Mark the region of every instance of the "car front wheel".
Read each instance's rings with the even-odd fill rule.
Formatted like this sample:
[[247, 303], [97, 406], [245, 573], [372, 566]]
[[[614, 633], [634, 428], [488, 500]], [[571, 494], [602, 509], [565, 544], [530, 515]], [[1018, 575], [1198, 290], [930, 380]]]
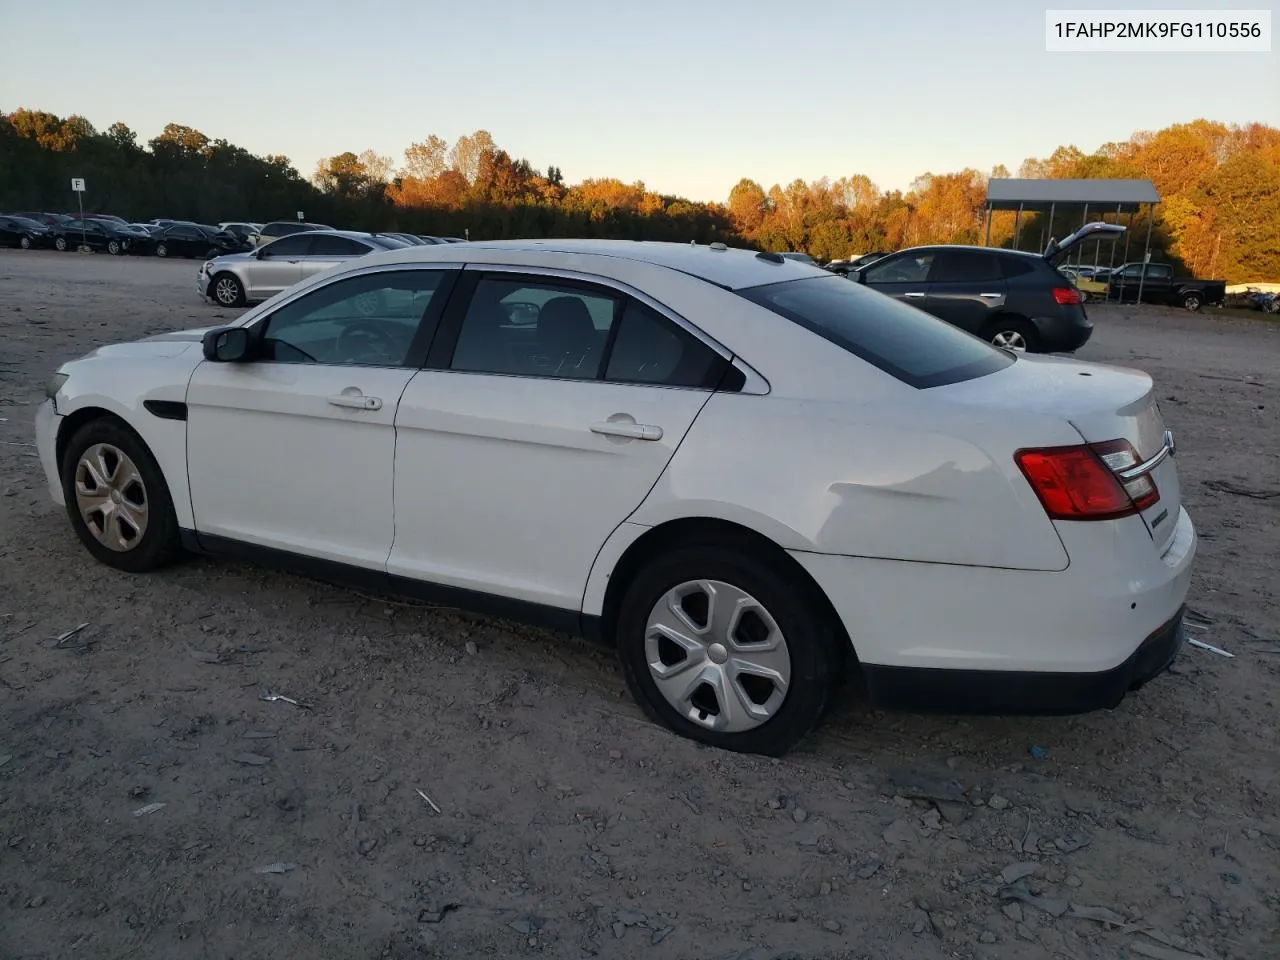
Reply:
[[30, 249], [32, 245], [31, 239], [25, 236], [20, 239], [19, 243], [20, 249]]
[[617, 640], [626, 680], [634, 697], [650, 717], [678, 733], [709, 745], [740, 752], [781, 755], [801, 741], [822, 719], [841, 678], [845, 648], [823, 603], [813, 596], [816, 589], [779, 561], [765, 561], [739, 546], [707, 544], [679, 548], [652, 561], [631, 581], [618, 611]]
[[168, 253], [167, 245], [162, 242], [155, 245], [155, 255], [158, 257], [163, 258], [167, 257]]
[[65, 237], [60, 236], [55, 239], [54, 244], [56, 251], [65, 252], [68, 248], [68, 244]]
[[167, 484], [157, 462], [140, 438], [121, 422], [111, 417], [90, 421], [77, 430], [66, 447], [61, 466], [63, 490], [69, 517], [78, 537], [93, 556], [103, 564], [128, 572], [144, 572], [170, 563], [180, 552], [177, 522]]
[[111, 255], [120, 255], [123, 249], [120, 242], [118, 240], [112, 239], [107, 243], [107, 252]]
[[246, 301], [243, 285], [235, 276], [229, 273], [222, 273], [215, 277], [213, 285], [214, 298], [220, 305], [228, 307], [236, 307], [243, 306]]
[[1189, 311], [1196, 312], [1201, 308], [1202, 304], [1201, 296], [1197, 293], [1192, 292], [1184, 295], [1182, 299], [1182, 306]]

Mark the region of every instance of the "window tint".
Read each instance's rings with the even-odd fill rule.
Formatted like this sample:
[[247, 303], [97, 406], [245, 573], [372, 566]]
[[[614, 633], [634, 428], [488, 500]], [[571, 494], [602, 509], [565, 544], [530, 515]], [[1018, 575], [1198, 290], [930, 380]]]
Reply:
[[869, 266], [864, 275], [865, 281], [872, 284], [893, 282], [922, 283], [926, 280], [934, 258], [934, 252], [921, 252], [919, 253], [908, 253], [898, 256], [888, 257]]
[[296, 257], [306, 255], [311, 247], [312, 238], [304, 235], [292, 235], [275, 240], [263, 246], [261, 256], [266, 259]]
[[1172, 278], [1172, 268], [1167, 265], [1149, 265], [1147, 272], [1147, 278], [1154, 279], [1166, 280]]
[[486, 277], [480, 280], [466, 312], [450, 366], [456, 371], [581, 379], [597, 378], [618, 302], [616, 297], [593, 288], [529, 280]]
[[349, 238], [329, 235], [319, 235], [311, 238], [310, 256], [359, 256], [370, 252], [370, 247]]
[[331, 283], [277, 309], [267, 320], [262, 337], [263, 359], [279, 362], [403, 366], [429, 306], [447, 276], [447, 270], [415, 270], [367, 274]]
[[1005, 256], [998, 257], [1005, 278], [1013, 278], [1034, 273], [1035, 267], [1031, 257]]
[[616, 337], [611, 349], [605, 377], [609, 381], [679, 387], [699, 387], [714, 389], [728, 362], [680, 327], [647, 306], [630, 299], [624, 309]]
[[972, 250], [943, 250], [938, 252], [929, 275], [929, 282], [983, 282], [1001, 279], [1002, 274], [995, 255], [988, 252]]
[[770, 284], [737, 291], [740, 295], [821, 336], [909, 385], [922, 388], [962, 381], [989, 374], [1014, 362], [1013, 357], [930, 315], [836, 275]]

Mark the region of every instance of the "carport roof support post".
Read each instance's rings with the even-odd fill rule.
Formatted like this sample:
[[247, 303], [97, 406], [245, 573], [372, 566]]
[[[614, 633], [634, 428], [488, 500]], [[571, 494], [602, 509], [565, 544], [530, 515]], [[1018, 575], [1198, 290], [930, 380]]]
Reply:
[[1154, 218], [1154, 211], [1155, 203], [1148, 205], [1148, 228], [1144, 248], [1144, 254], [1143, 267], [1140, 276], [1139, 290], [1137, 296], [1138, 303], [1140, 304], [1145, 280], [1145, 275], [1148, 265], [1150, 254], [1150, 244], [1152, 229]]

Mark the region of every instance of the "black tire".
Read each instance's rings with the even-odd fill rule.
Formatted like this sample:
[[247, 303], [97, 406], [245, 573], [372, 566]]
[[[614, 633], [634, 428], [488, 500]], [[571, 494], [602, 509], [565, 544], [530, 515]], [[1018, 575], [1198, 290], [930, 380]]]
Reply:
[[216, 274], [211, 284], [214, 301], [225, 307], [243, 307], [246, 302], [245, 292], [242, 284], [235, 275], [228, 272]]
[[1014, 316], [999, 316], [988, 322], [983, 334], [988, 341], [998, 345], [1000, 340], [1020, 337], [1026, 352], [1039, 352], [1041, 345], [1040, 335], [1035, 326], [1023, 318]]
[[54, 246], [57, 251], [64, 252], [68, 250], [69, 246], [65, 237], [59, 236], [54, 239]]
[[[815, 587], [785, 565], [785, 558], [765, 560], [749, 547], [723, 542], [681, 546], [648, 563], [629, 583], [619, 608], [616, 637], [626, 682], [633, 696], [651, 719], [684, 736], [715, 747], [738, 752], [779, 756], [794, 747], [821, 722], [843, 678], [847, 647]], [[661, 693], [648, 666], [645, 649], [646, 631], [651, 610], [668, 591], [686, 581], [719, 580], [746, 591], [766, 609], [786, 639], [792, 676], [783, 700], [772, 717], [752, 729], [736, 733], [715, 732], [697, 724], [673, 707]]]
[[23, 236], [19, 241], [18, 246], [22, 249], [31, 249], [32, 243], [29, 237]]
[[115, 256], [120, 256], [123, 252], [123, 248], [120, 242], [114, 238], [107, 241], [106, 249], [109, 254]]
[[[60, 467], [63, 492], [68, 514], [75, 532], [90, 554], [103, 564], [125, 572], [138, 573], [158, 568], [173, 562], [181, 553], [178, 524], [165, 478], [147, 446], [131, 429], [113, 417], [104, 417], [85, 424], [76, 431], [67, 445]], [[124, 550], [113, 550], [101, 543], [91, 530], [77, 503], [76, 476], [78, 465], [85, 452], [97, 444], [107, 444], [117, 449], [132, 461], [141, 480], [147, 517], [145, 528], [135, 544]]]
[[163, 242], [161, 242], [156, 244], [154, 251], [155, 257], [164, 258], [168, 256], [168, 252], [167, 245]]
[[1198, 292], [1192, 291], [1185, 292], [1181, 299], [1181, 305], [1190, 312], [1198, 312], [1203, 304], [1203, 298]]

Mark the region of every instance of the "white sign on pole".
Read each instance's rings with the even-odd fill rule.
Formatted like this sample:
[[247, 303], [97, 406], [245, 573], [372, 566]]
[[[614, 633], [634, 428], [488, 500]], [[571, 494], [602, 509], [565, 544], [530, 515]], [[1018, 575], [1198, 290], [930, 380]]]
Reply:
[[1151, 254], [1149, 250], [1144, 253], [1144, 263], [1150, 263], [1151, 259]]
[[71, 178], [71, 189], [75, 192], [80, 193], [85, 192], [85, 180], [82, 178]]
[[298, 221], [301, 222], [304, 220], [304, 211], [297, 211], [296, 213]]

